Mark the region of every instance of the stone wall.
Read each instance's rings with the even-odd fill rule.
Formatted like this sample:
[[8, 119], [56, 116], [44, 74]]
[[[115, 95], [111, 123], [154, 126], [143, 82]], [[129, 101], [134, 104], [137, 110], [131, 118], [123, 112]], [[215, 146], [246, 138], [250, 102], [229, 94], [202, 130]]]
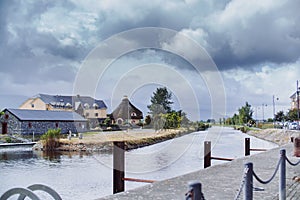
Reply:
[[60, 128], [61, 129], [61, 133], [64, 134], [69, 133], [70, 130], [73, 133], [81, 132], [86, 131], [86, 122], [76, 122], [66, 121], [62, 122], [62, 121], [57, 122], [51, 121], [22, 121], [21, 124], [21, 134], [30, 134], [30, 136], [33, 132], [36, 134], [43, 134], [49, 130], [50, 129], [56, 129]]
[[[36, 134], [43, 134], [49, 130], [50, 129], [55, 129], [59, 128], [61, 129], [61, 133], [69, 133], [70, 129], [72, 133], [83, 132], [84, 132], [88, 130], [87, 123], [86, 121], [54, 121], [21, 121], [9, 112], [6, 112], [5, 115], [1, 116], [1, 120], [0, 121], [3, 122], [7, 122], [7, 130], [8, 134], [16, 134], [29, 135]], [[1, 124], [1, 129], [2, 127], [2, 123]]]

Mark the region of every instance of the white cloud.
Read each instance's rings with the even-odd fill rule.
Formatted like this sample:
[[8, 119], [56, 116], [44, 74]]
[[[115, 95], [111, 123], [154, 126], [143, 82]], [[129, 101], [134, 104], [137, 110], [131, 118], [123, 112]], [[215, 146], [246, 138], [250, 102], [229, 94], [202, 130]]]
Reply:
[[[296, 82], [299, 78], [300, 70], [300, 63], [298, 60], [296, 63], [286, 64], [281, 65], [276, 67], [271, 64], [267, 64], [258, 69], [258, 71], [242, 69], [234, 69], [223, 72], [224, 81], [225, 83], [228, 100], [231, 105], [243, 105], [247, 101], [254, 106], [259, 106], [263, 104], [269, 105], [269, 108], [267, 108], [266, 113], [268, 117], [272, 117], [272, 96], [274, 95], [280, 99], [276, 103], [279, 110], [283, 110], [286, 112], [290, 107], [290, 101], [289, 97], [295, 92], [296, 88]], [[230, 108], [229, 104], [229, 112], [231, 109], [231, 113], [236, 111], [236, 107]]]

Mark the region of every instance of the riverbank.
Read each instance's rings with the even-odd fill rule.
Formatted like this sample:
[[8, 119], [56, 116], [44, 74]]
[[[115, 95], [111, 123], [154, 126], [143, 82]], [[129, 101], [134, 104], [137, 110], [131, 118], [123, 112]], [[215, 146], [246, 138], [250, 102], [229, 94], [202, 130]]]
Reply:
[[247, 132], [246, 134], [262, 139], [268, 141], [278, 144], [280, 146], [288, 144], [292, 140], [289, 138], [294, 137], [299, 137], [300, 135], [300, 131], [295, 130], [281, 129], [258, 129], [256, 130], [252, 130]]
[[[60, 146], [55, 150], [60, 151], [87, 151], [108, 152], [112, 150], [113, 143], [111, 142], [118, 141], [125, 141], [125, 149], [129, 150], [151, 145], [157, 143], [168, 140], [188, 134], [197, 130], [189, 128], [180, 128], [178, 129], [172, 129], [156, 131], [152, 129], [134, 129], [126, 131], [99, 132], [88, 133], [84, 133], [82, 139], [80, 139], [77, 137], [73, 137], [70, 139], [59, 139]], [[42, 145], [40, 141], [39, 143], [33, 147], [36, 150], [42, 150]]]
[[[113, 141], [125, 141], [125, 149], [129, 150], [151, 145], [157, 143], [168, 140], [188, 134], [197, 130], [189, 128], [180, 128], [178, 129], [172, 129], [156, 131], [152, 129], [133, 129], [126, 131], [97, 132], [84, 133], [82, 139], [80, 139], [77, 137], [73, 137], [70, 139], [60, 139], [60, 146], [55, 150], [60, 151], [89, 151], [108, 152], [112, 151]], [[275, 143], [281, 146], [289, 143], [291, 137], [300, 137], [300, 131], [283, 129], [258, 129], [256, 130], [249, 130], [246, 134], [268, 141]], [[40, 141], [33, 148], [36, 150], [42, 150], [43, 147]]]

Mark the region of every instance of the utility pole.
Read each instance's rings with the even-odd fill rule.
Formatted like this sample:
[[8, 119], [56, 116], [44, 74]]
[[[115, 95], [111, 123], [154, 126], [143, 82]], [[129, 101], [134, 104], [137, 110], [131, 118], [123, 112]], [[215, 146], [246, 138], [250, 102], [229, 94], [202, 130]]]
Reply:
[[[275, 124], [275, 95], [273, 95], [273, 121], [274, 129], [276, 127]], [[279, 98], [276, 98], [276, 100], [279, 100]]]
[[300, 116], [299, 111], [299, 82], [297, 79], [297, 88], [296, 92], [297, 98], [297, 121], [299, 121], [299, 114]]
[[263, 117], [262, 115], [263, 119], [263, 124], [264, 122], [264, 106], [267, 107], [267, 104], [264, 104], [263, 102], [262, 107], [262, 111]]

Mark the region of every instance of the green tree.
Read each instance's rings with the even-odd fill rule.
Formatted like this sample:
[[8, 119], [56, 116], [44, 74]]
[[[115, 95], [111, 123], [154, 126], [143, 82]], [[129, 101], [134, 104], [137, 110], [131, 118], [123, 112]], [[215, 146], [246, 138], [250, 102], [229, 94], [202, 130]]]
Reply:
[[184, 126], [188, 126], [188, 125], [190, 121], [187, 117], [187, 114], [184, 112], [180, 111], [181, 121], [181, 125]]
[[147, 115], [145, 118], [145, 124], [148, 125], [151, 123], [151, 119], [150, 115]]
[[245, 124], [249, 122], [249, 121], [254, 119], [252, 119], [253, 111], [251, 108], [251, 105], [247, 102], [246, 101], [245, 106], [241, 107], [238, 111], [239, 111], [239, 124]]
[[286, 117], [283, 111], [280, 111], [276, 113], [275, 116], [275, 121], [279, 121], [280, 122], [285, 120], [286, 118]]
[[232, 118], [232, 124], [234, 125], [238, 125], [239, 123], [239, 116], [235, 113], [233, 117]]
[[147, 106], [151, 113], [154, 115], [162, 113], [169, 113], [172, 111], [171, 106], [174, 103], [171, 101], [172, 95], [173, 94], [169, 92], [166, 87], [162, 87], [164, 88], [157, 88], [155, 92], [153, 92], [153, 96], [151, 98], [151, 105], [149, 105]]
[[175, 128], [179, 128], [181, 123], [181, 114], [180, 116], [181, 111], [177, 112], [175, 111], [173, 111], [169, 113], [163, 115], [165, 119], [165, 121], [164, 128], [166, 129]]
[[294, 121], [298, 120], [298, 110], [296, 109], [292, 109], [294, 110], [289, 110], [286, 117], [287, 117], [287, 120]]

